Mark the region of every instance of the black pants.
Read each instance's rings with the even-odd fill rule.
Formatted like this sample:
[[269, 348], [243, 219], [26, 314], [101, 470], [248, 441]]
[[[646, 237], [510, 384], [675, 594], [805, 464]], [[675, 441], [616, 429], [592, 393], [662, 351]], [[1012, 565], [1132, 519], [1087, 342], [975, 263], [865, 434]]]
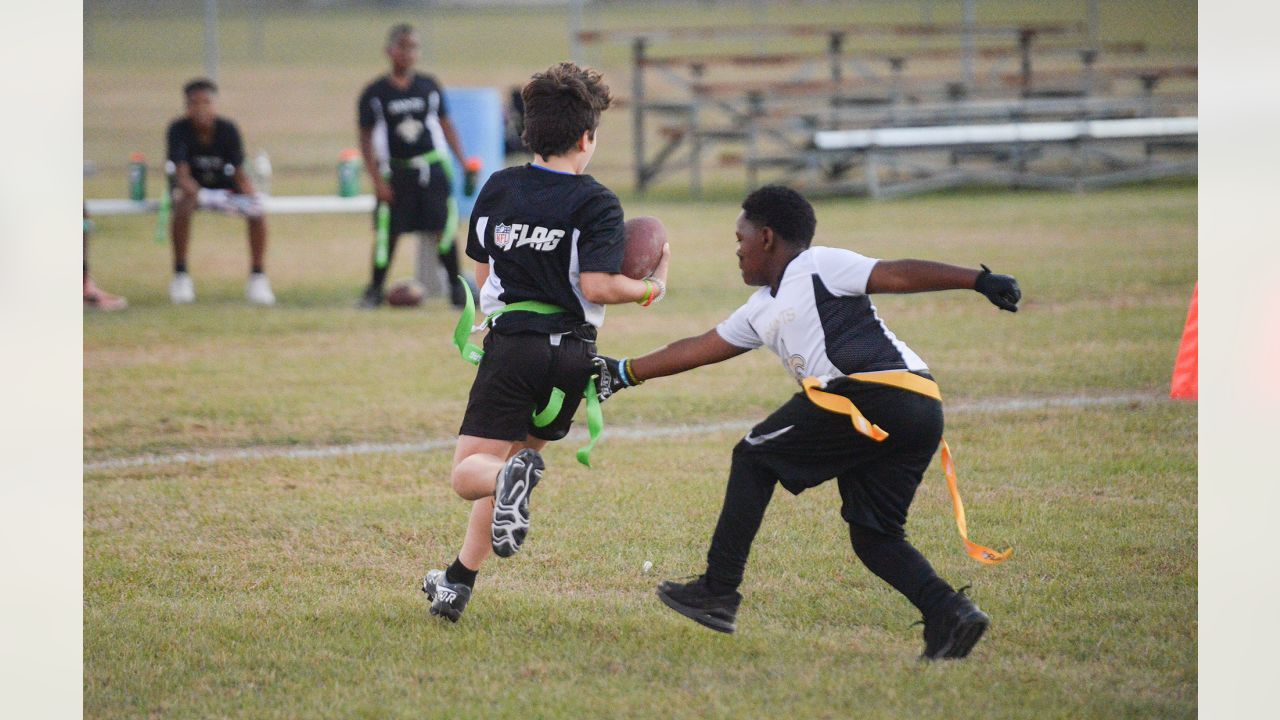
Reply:
[[914, 494], [940, 442], [943, 422], [940, 402], [909, 391], [841, 379], [829, 384], [827, 390], [847, 395], [870, 420], [889, 432], [889, 437], [878, 443], [855, 432], [848, 417], [817, 408], [800, 392], [761, 423], [735, 446], [723, 509], [708, 552], [708, 579], [716, 589], [729, 590], [741, 585], [750, 548], [778, 482], [794, 494], [837, 477], [842, 501], [841, 516], [849, 523], [852, 548], [865, 565], [924, 612], [953, 592], [905, 537], [905, 522]]

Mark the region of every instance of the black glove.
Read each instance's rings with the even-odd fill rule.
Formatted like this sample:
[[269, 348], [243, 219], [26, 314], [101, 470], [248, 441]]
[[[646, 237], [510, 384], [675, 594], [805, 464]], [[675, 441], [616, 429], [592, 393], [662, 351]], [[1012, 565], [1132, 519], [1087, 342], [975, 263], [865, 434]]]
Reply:
[[625, 367], [626, 359], [616, 359], [605, 356], [595, 356], [592, 361], [595, 366], [598, 377], [597, 387], [599, 400], [603, 402], [622, 389], [641, 384], [642, 381], [637, 380], [627, 372]]
[[1021, 297], [1021, 292], [1016, 279], [1009, 275], [995, 274], [983, 263], [982, 271], [976, 278], [974, 290], [984, 295], [998, 308], [1012, 312], [1017, 312], [1017, 304]]

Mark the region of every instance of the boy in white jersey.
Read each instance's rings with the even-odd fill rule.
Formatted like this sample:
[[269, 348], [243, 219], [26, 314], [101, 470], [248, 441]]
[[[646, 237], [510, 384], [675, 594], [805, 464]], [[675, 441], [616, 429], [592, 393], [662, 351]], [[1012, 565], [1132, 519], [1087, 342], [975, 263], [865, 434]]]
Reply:
[[854, 551], [867, 568], [907, 597], [925, 616], [925, 658], [965, 657], [989, 625], [989, 617], [937, 575], [928, 562], [905, 538], [904, 526], [913, 495], [941, 440], [943, 421], [939, 392], [923, 360], [883, 325], [868, 294], [975, 289], [1001, 308], [1015, 313], [1021, 293], [1013, 277], [921, 260], [878, 261], [847, 250], [809, 246], [817, 223], [811, 205], [793, 189], [770, 185], [748, 195], [737, 221], [738, 259], [745, 284], [761, 288], [723, 323], [700, 336], [685, 338], [636, 359], [599, 358], [604, 396], [651, 378], [670, 375], [727, 359], [767, 344], [804, 389], [757, 426], [734, 449], [725, 502], [708, 551], [706, 572], [690, 583], [663, 582], [657, 594], [672, 609], [712, 629], [733, 633], [745, 563], [776, 483], [795, 494], [836, 477]]

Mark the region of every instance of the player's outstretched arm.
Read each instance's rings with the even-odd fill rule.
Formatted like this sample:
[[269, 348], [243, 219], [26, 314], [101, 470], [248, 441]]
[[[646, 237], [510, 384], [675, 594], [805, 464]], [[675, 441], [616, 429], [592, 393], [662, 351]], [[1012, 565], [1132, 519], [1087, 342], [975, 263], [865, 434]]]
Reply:
[[750, 349], [734, 346], [725, 340], [713, 329], [701, 335], [682, 339], [634, 359], [616, 359], [603, 356], [596, 358], [601, 377], [601, 399], [605, 399], [618, 390], [640, 384], [648, 379], [676, 374], [705, 365], [720, 362], [744, 353]]
[[1001, 309], [1016, 313], [1021, 292], [1016, 279], [1011, 276], [992, 273], [984, 264], [977, 270], [938, 262], [910, 259], [876, 262], [865, 285], [869, 294], [882, 293], [908, 293], [960, 289], [972, 289], [984, 295], [995, 305]]

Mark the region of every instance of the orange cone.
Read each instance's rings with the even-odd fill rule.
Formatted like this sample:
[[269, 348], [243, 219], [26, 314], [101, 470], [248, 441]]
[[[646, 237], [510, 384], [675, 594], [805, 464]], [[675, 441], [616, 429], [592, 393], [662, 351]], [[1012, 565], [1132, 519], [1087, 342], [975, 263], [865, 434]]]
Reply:
[[1178, 354], [1174, 367], [1170, 393], [1170, 398], [1196, 400], [1198, 395], [1198, 282], [1191, 300]]

